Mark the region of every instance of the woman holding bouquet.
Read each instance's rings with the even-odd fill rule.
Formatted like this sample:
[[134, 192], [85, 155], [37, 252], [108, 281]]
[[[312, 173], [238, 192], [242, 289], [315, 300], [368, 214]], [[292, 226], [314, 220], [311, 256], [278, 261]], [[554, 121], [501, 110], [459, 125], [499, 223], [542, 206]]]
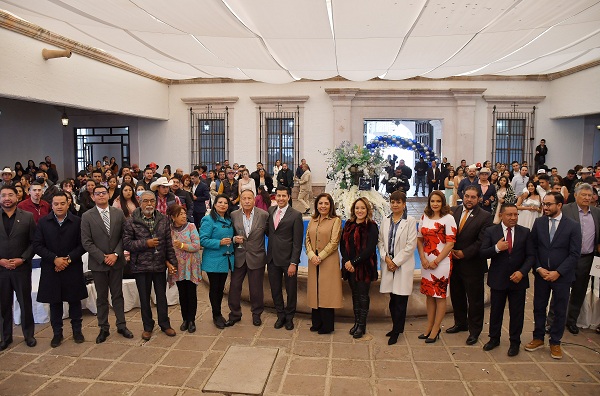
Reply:
[[421, 262], [421, 293], [426, 295], [427, 317], [427, 327], [424, 333], [418, 336], [419, 339], [424, 339], [426, 343], [435, 343], [439, 337], [441, 323], [446, 312], [446, 295], [451, 269], [451, 262], [450, 253], [456, 239], [457, 227], [454, 218], [451, 214], [450, 208], [446, 203], [445, 195], [439, 191], [433, 191], [429, 194], [428, 203], [420, 220], [417, 241], [417, 245]]

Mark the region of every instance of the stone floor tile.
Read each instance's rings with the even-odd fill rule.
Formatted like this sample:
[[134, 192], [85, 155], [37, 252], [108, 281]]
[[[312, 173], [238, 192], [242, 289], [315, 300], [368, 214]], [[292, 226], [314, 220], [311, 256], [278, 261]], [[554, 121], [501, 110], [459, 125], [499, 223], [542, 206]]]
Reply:
[[326, 375], [328, 370], [328, 360], [320, 358], [314, 358], [294, 357], [291, 361], [289, 371], [291, 373], [301, 375], [301, 374], [314, 375]]
[[365, 360], [371, 359], [370, 358], [369, 346], [361, 344], [353, 345], [350, 348], [348, 345], [340, 343], [332, 343], [332, 347], [333, 349], [332, 354], [332, 358], [348, 359]]
[[150, 346], [144, 345], [145, 346], [131, 347], [125, 354], [121, 359], [121, 361], [128, 362], [138, 363], [153, 364], [157, 362], [163, 355], [165, 353], [165, 349], [155, 348]]
[[579, 363], [600, 363], [600, 356], [598, 353], [586, 348], [579, 347], [573, 346], [569, 346], [569, 348], [563, 348], [563, 355], [568, 354], [575, 361]]
[[499, 368], [507, 377], [511, 381], [546, 381], [549, 379], [544, 372], [537, 364], [533, 363], [497, 363]]
[[50, 349], [50, 341], [47, 339], [38, 337], [37, 334], [35, 335], [37, 342], [36, 346], [32, 347], [28, 347], [25, 342], [21, 342], [15, 345], [9, 350], [13, 352], [32, 354], [39, 356], [44, 353]]
[[44, 377], [17, 373], [0, 382], [0, 395], [8, 395], [12, 396], [23, 395], [27, 395], [31, 393], [48, 381], [48, 377]]
[[86, 388], [90, 386], [90, 382], [73, 381], [68, 379], [58, 378], [45, 385], [39, 392], [40, 395], [49, 396], [68, 396], [72, 395], [74, 396], [81, 395]]
[[212, 322], [212, 318], [208, 319], [204, 319], [201, 321], [196, 320], [197, 331], [193, 334], [197, 335], [206, 336], [217, 336], [221, 334], [222, 330], [215, 327], [214, 323]]
[[288, 374], [285, 378], [282, 389], [282, 393], [286, 394], [295, 395], [317, 396], [321, 396], [325, 394], [326, 379], [322, 376], [313, 376], [309, 377], [305, 376]]
[[349, 360], [332, 359], [331, 363], [332, 365], [331, 376], [337, 376], [352, 377], [369, 378], [373, 376], [371, 368], [370, 362], [367, 361]]
[[448, 347], [450, 354], [455, 361], [460, 362], [491, 362], [492, 360], [491, 356], [483, 350], [481, 346], [474, 347], [470, 347]]
[[250, 338], [254, 338], [258, 332], [259, 328], [255, 326], [246, 326], [240, 325], [237, 322], [235, 326], [225, 328], [221, 335], [224, 337], [235, 337]]
[[196, 369], [193, 373], [188, 380], [184, 385], [187, 388], [193, 388], [191, 389], [201, 390], [209, 376], [212, 374], [213, 370], [209, 369]]
[[[450, 334], [443, 332], [441, 335], [440, 339], [443, 340], [444, 344], [449, 347], [467, 347], [466, 340], [468, 336], [468, 332], [462, 332], [454, 334]], [[469, 347], [474, 349], [478, 347], [482, 348], [481, 337], [475, 345]]]
[[223, 351], [212, 351], [204, 354], [205, 356], [204, 360], [202, 362], [201, 367], [204, 368], [210, 368], [212, 369], [216, 367], [221, 359], [225, 352]]
[[[406, 381], [391, 379], [380, 379], [377, 380], [374, 388], [376, 389], [379, 395], [393, 395], [412, 396], [410, 395], [418, 396], [422, 395], [421, 388], [417, 381]], [[369, 393], [363, 393], [364, 395]]]
[[338, 343], [346, 343], [344, 344], [352, 343], [355, 341], [354, 340], [350, 334], [348, 332], [350, 328], [351, 328], [353, 324], [343, 325], [336, 324], [336, 331], [335, 331], [331, 334], [332, 338], [332, 341]]
[[176, 345], [175, 343], [174, 349], [180, 350], [193, 351], [198, 351], [203, 352], [209, 349], [216, 339], [216, 337], [194, 336], [190, 336], [186, 335], [180, 338]]
[[533, 357], [533, 353], [528, 352], [523, 349], [522, 345], [519, 354], [510, 358], [507, 354], [509, 347], [505, 348], [499, 347], [491, 351], [487, 352], [492, 359], [493, 360], [498, 363], [531, 363], [534, 361]]
[[56, 374], [75, 361], [75, 358], [63, 356], [45, 355], [41, 356], [30, 364], [22, 369], [21, 372], [39, 375], [46, 375], [51, 376]]
[[158, 385], [173, 386], [178, 387], [183, 385], [186, 381], [188, 377], [192, 370], [191, 368], [183, 367], [177, 367], [157, 366], [148, 376], [143, 379], [144, 384], [153, 384]]
[[67, 340], [64, 340], [60, 346], [49, 350], [48, 354], [53, 355], [67, 356], [76, 357], [82, 356], [87, 350], [92, 348], [95, 344], [90, 343], [89, 341], [79, 344], [74, 343], [71, 339]]
[[522, 382], [510, 382], [519, 395], [526, 396], [562, 396], [563, 394], [558, 387], [549, 381], [540, 382], [534, 381], [526, 381]]
[[[184, 396], [206, 396], [206, 394], [201, 391], [193, 389], [185, 389], [181, 395]], [[218, 396], [218, 394], [212, 393], [211, 396]]]
[[489, 362], [479, 362], [467, 363], [461, 362], [463, 363], [456, 363], [465, 381], [504, 381], [501, 371], [497, 369], [493, 363]]
[[66, 377], [82, 378], [93, 379], [97, 378], [106, 368], [112, 364], [112, 361], [93, 359], [81, 358], [77, 359], [76, 363], [66, 368], [61, 374], [61, 376]]
[[91, 387], [86, 390], [85, 395], [88, 396], [104, 396], [123, 395], [127, 395], [135, 387], [132, 385], [113, 383], [107, 382], [95, 381]]
[[292, 349], [292, 354], [296, 355], [308, 357], [330, 357], [330, 343], [322, 343], [312, 342], [296, 341]]
[[416, 375], [413, 366], [410, 362], [388, 361], [375, 361], [375, 373], [377, 378], [397, 379], [401, 379], [410, 380], [416, 379]]
[[559, 383], [559, 385], [566, 393], [570, 395], [585, 396], [597, 396], [600, 392], [600, 384], [596, 383], [592, 384], [570, 383]]
[[186, 367], [195, 367], [204, 359], [203, 352], [194, 351], [172, 350], [166, 354], [164, 359], [161, 361], [161, 365], [167, 366]]
[[[599, 381], [600, 381], [600, 364], [584, 364], [583, 367], [585, 367], [592, 375], [594, 377]], [[600, 356], [598, 359], [598, 363], [600, 363]]]
[[415, 362], [415, 365], [419, 373], [421, 380], [459, 380], [460, 376], [453, 363], [443, 363], [421, 362]]
[[448, 351], [445, 347], [441, 346], [427, 345], [428, 346], [411, 347], [411, 351], [413, 360], [418, 361], [441, 362], [451, 362], [452, 360]]
[[127, 352], [132, 348], [126, 345], [113, 343], [104, 343], [96, 345], [86, 353], [85, 357], [90, 358], [102, 359], [115, 360]]
[[2, 381], [11, 375], [11, 373], [9, 372], [4, 372], [0, 371], [0, 382]]
[[[312, 332], [308, 330], [298, 330], [297, 339], [298, 341], [309, 342], [330, 342], [332, 339], [332, 334], [324, 334], [322, 335], [317, 332]], [[351, 335], [347, 334], [348, 339], [353, 337]]]
[[470, 389], [474, 396], [513, 396], [514, 394], [508, 383], [502, 382], [492, 382], [487, 381], [483, 382], [468, 382], [469, 389]]
[[329, 395], [360, 396], [370, 395], [371, 391], [371, 385], [368, 380], [362, 379], [341, 378], [337, 378], [333, 377], [335, 378], [331, 378]]
[[288, 340], [292, 338], [291, 333], [282, 328], [283, 329], [274, 329], [272, 325], [263, 324], [262, 329], [258, 337], [261, 339], [283, 339]]
[[284, 375], [283, 371], [272, 371], [270, 374], [265, 387], [264, 393], [267, 394], [279, 394], [279, 392], [278, 391], [282, 383], [284, 376]]
[[546, 340], [546, 346], [538, 351], [528, 352], [526, 351], [524, 352], [530, 354], [533, 360], [540, 363], [572, 363], [573, 361], [569, 354], [565, 353], [565, 349], [563, 347], [563, 358], [559, 360], [551, 358], [550, 349]]
[[589, 375], [588, 373], [581, 369], [580, 365], [569, 363], [560, 363], [556, 364], [546, 363], [540, 363], [542, 367], [553, 380], [559, 382], [595, 382], [594, 378]]
[[152, 365], [127, 362], [116, 362], [110, 369], [99, 378], [101, 380], [123, 382], [132, 383], [136, 383], [142, 379], [142, 377], [152, 369]]
[[145, 396], [149, 395], [156, 396], [175, 396], [178, 392], [178, 388], [172, 387], [167, 387], [145, 386], [138, 386], [135, 390], [130, 396]]
[[469, 395], [463, 383], [458, 381], [446, 381], [443, 380], [439, 381], [421, 381], [425, 391], [425, 395], [437, 396], [438, 395], [449, 395], [456, 396]]
[[35, 360], [37, 356], [29, 354], [14, 353], [11, 351], [0, 354], [0, 370], [5, 371], [14, 372], [19, 370], [19, 369]]
[[284, 339], [255, 339], [251, 345], [253, 346], [278, 348], [281, 350], [290, 351], [292, 343], [291, 339], [286, 340]]
[[155, 330], [152, 335], [151, 340], [145, 343], [145, 345], [154, 347], [159, 348], [171, 348], [174, 344], [178, 342], [181, 335], [177, 335], [174, 337], [170, 337], [165, 334], [159, 330]]
[[249, 338], [235, 337], [219, 337], [210, 350], [217, 351], [224, 351], [228, 348], [233, 345], [249, 346], [253, 340]]

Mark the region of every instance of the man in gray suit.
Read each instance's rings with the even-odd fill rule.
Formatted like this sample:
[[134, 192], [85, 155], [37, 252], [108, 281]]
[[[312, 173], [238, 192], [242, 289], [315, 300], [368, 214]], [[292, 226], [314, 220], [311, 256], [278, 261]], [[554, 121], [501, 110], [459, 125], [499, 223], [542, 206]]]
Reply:
[[[278, 318], [274, 325], [277, 330], [284, 326], [288, 330], [294, 329], [293, 318], [296, 310], [297, 296], [297, 269], [300, 259], [304, 230], [302, 214], [289, 205], [290, 193], [288, 187], [280, 184], [276, 190], [276, 197], [277, 205], [269, 208], [268, 232], [269, 238], [267, 256], [267, 264], [269, 280], [273, 300], [277, 313]], [[282, 287], [282, 278], [284, 278], [288, 305], [284, 306]]]
[[17, 208], [17, 189], [13, 186], [1, 186], [0, 191], [0, 326], [2, 332], [0, 342], [0, 351], [5, 350], [13, 341], [12, 335], [13, 327], [13, 293], [15, 293], [21, 309], [21, 325], [26, 345], [33, 348], [37, 343], [34, 337], [34, 320], [32, 310], [31, 289], [31, 261], [34, 255], [32, 243], [36, 225], [32, 214], [21, 209]]
[[247, 273], [253, 323], [256, 327], [262, 324], [261, 317], [264, 307], [263, 283], [265, 266], [267, 262], [265, 247], [265, 235], [267, 231], [267, 223], [269, 216], [267, 212], [255, 206], [255, 198], [254, 193], [250, 188], [242, 191], [240, 197], [241, 209], [232, 212], [231, 217], [235, 232], [234, 241], [239, 246], [234, 250], [235, 256], [235, 269], [231, 274], [228, 302], [230, 310], [229, 318], [224, 326], [232, 326], [241, 319], [242, 315], [240, 302], [243, 281]]
[[126, 221], [122, 210], [108, 205], [108, 191], [104, 185], [98, 185], [94, 188], [93, 197], [96, 206], [82, 215], [81, 232], [82, 245], [89, 254], [88, 267], [92, 272], [97, 295], [97, 318], [100, 331], [96, 339], [97, 344], [104, 342], [110, 334], [110, 326], [108, 320], [109, 307], [108, 302], [108, 293], [110, 288], [112, 304], [116, 317], [117, 332], [127, 338], [133, 338], [133, 334], [126, 326], [124, 311], [124, 303], [122, 287], [123, 273], [125, 261], [122, 239], [123, 226]]
[[[564, 205], [561, 212], [567, 217], [577, 222], [581, 226], [582, 239], [581, 254], [575, 270], [575, 278], [571, 285], [571, 291], [568, 306], [566, 326], [567, 330], [573, 334], [578, 334], [577, 319], [580, 313], [583, 302], [585, 298], [590, 277], [589, 275], [595, 253], [600, 250], [600, 245], [598, 245], [600, 238], [600, 209], [590, 205], [594, 188], [588, 183], [581, 183], [576, 187], [574, 192], [575, 202]], [[548, 316], [548, 328], [552, 323], [554, 315], [552, 307]]]

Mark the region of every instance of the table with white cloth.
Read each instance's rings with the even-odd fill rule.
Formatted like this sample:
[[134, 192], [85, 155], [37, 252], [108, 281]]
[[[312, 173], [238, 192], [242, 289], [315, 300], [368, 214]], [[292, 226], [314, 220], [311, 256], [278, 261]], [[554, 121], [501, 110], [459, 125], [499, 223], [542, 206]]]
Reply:
[[587, 291], [577, 322], [577, 326], [581, 328], [589, 328], [594, 329], [600, 326], [600, 277], [591, 277], [589, 282]]

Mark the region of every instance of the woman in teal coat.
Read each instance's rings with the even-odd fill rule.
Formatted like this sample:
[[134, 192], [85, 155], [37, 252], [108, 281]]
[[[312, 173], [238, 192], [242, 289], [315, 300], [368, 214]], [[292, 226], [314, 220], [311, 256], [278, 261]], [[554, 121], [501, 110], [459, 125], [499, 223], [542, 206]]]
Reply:
[[203, 248], [202, 261], [202, 268], [207, 274], [210, 283], [209, 294], [209, 299], [211, 304], [214, 324], [218, 329], [224, 329], [226, 321], [221, 312], [221, 305], [223, 297], [224, 289], [229, 270], [233, 271], [234, 267], [233, 246], [232, 240], [234, 232], [230, 216], [231, 202], [227, 196], [221, 194], [216, 197], [209, 216], [202, 217], [200, 231], [200, 243]]

